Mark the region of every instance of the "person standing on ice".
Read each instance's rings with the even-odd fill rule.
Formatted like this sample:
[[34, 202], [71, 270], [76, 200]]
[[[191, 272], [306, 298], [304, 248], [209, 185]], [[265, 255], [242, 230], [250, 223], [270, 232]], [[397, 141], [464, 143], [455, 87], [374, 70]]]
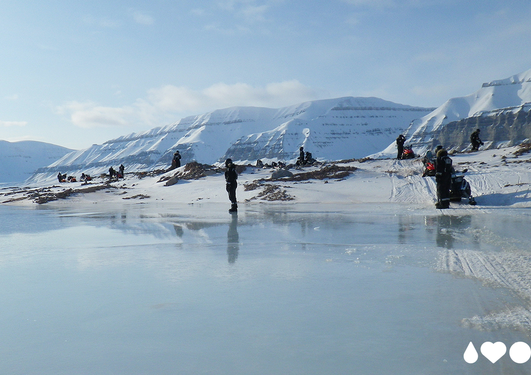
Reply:
[[229, 212], [237, 212], [237, 202], [236, 195], [237, 181], [238, 175], [234, 164], [230, 158], [225, 161], [226, 168], [225, 175], [226, 185], [226, 189], [229, 195], [229, 200], [231, 201], [232, 205]]
[[471, 151], [478, 151], [479, 147], [479, 146], [484, 144], [480, 139], [479, 137], [480, 129], [476, 129], [471, 135], [470, 138], [471, 144], [472, 146]]
[[437, 152], [437, 158], [435, 162], [435, 168], [436, 172], [435, 176], [437, 188], [437, 199], [436, 208], [441, 209], [445, 209], [449, 208], [450, 202], [450, 196], [451, 178], [453, 169], [452, 164], [452, 159], [448, 155], [446, 149], [442, 149]]
[[396, 141], [397, 147], [397, 158], [398, 160], [402, 159], [403, 152], [404, 148], [404, 144], [406, 140], [405, 136], [401, 134], [397, 137]]

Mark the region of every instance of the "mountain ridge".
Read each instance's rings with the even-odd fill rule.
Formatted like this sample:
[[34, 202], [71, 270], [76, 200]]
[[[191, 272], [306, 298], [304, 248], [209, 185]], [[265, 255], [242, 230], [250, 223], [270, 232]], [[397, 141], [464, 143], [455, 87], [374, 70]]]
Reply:
[[[440, 144], [449, 150], [468, 151], [470, 146], [469, 135], [476, 129], [480, 129], [485, 148], [492, 148], [515, 145], [524, 142], [531, 137], [531, 118], [529, 114], [531, 110], [531, 69], [504, 79], [483, 83], [480, 89], [473, 93], [463, 97], [451, 98], [429, 114], [412, 122], [405, 134], [407, 139], [406, 143], [414, 148], [416, 152], [422, 154]], [[371, 155], [373, 157], [389, 157], [396, 153], [396, 144], [393, 142], [381, 152]], [[512, 129], [516, 126], [518, 130]]]
[[39, 168], [46, 166], [67, 154], [73, 151], [64, 147], [48, 143], [36, 141], [26, 141], [12, 142], [0, 140], [0, 183], [13, 183], [26, 180], [31, 177], [34, 171]]
[[[325, 159], [361, 157], [368, 153], [380, 150], [409, 125], [412, 120], [430, 112], [432, 108], [415, 107], [394, 103], [377, 98], [344, 97], [306, 102], [276, 109], [259, 107], [235, 107], [220, 109], [200, 115], [186, 117], [172, 124], [138, 133], [132, 133], [67, 155], [48, 166], [37, 170], [31, 181], [53, 178], [58, 173], [78, 174], [83, 173], [95, 175], [106, 172], [109, 167], [124, 164], [129, 171], [164, 169], [170, 165], [173, 153], [177, 150], [181, 153], [183, 162], [196, 161], [207, 164], [219, 163], [229, 156], [238, 162], [247, 163], [263, 158], [272, 160], [295, 161], [300, 146], [306, 147], [316, 158]], [[254, 153], [241, 152], [250, 146], [246, 141], [256, 142], [257, 139], [267, 140], [258, 150], [254, 147]]]
[[82, 172], [95, 175], [107, 172], [109, 167], [124, 164], [127, 171], [162, 169], [169, 167], [173, 153], [179, 149], [183, 162], [196, 161], [207, 164], [219, 163], [229, 157], [239, 163], [253, 163], [257, 160], [294, 162], [301, 146], [319, 160], [338, 160], [370, 156], [376, 158], [396, 156], [395, 138], [399, 134], [405, 134], [409, 144], [419, 155], [441, 143], [449, 150], [466, 151], [469, 147], [469, 134], [476, 129], [480, 129], [485, 148], [493, 148], [518, 144], [531, 139], [531, 70], [502, 79], [486, 82], [473, 94], [450, 99], [437, 108], [423, 108], [394, 103], [378, 98], [344, 97], [311, 101], [280, 108], [248, 107], [234, 107], [216, 110], [198, 115], [185, 117], [171, 124], [121, 136], [83, 150], [72, 151], [48, 165], [40, 166], [28, 181], [35, 182], [55, 178], [58, 172], [76, 175]]

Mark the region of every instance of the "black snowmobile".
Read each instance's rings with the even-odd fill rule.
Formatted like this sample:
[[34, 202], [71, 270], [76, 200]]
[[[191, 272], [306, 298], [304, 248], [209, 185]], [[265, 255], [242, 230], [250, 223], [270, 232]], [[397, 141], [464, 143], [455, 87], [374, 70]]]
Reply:
[[477, 204], [474, 198], [471, 193], [471, 189], [470, 184], [465, 180], [464, 175], [467, 171], [466, 169], [462, 172], [454, 172], [452, 175], [451, 181], [450, 196], [450, 200], [456, 202], [460, 202], [462, 198], [468, 199], [468, 203], [471, 205], [475, 205]]

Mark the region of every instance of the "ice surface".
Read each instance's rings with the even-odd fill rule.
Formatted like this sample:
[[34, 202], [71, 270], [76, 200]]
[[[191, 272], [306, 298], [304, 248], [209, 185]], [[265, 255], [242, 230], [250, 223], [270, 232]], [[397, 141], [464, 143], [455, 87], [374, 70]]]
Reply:
[[[442, 267], [441, 259], [450, 254], [479, 254], [485, 259], [524, 258], [530, 250], [525, 236], [530, 214], [523, 210], [451, 215], [425, 211], [404, 212], [399, 205], [376, 210], [369, 205], [343, 206], [317, 210], [303, 206], [275, 205], [243, 207], [237, 215], [228, 215], [226, 205], [166, 205], [157, 209], [140, 205], [122, 205], [119, 209], [96, 207], [79, 211], [71, 207], [33, 209], [0, 205], [1, 287], [0, 327], [2, 331], [0, 373], [13, 374], [387, 374], [525, 373], [526, 365], [515, 365], [507, 355], [494, 365], [481, 356], [473, 366], [465, 362], [462, 356], [471, 341], [477, 349], [484, 341], [512, 343], [529, 339], [525, 327], [508, 324], [488, 324], [509, 308], [513, 311], [527, 311], [530, 305], [524, 295], [517, 293], [518, 283], [495, 283], [479, 273], [464, 273], [462, 267]], [[518, 279], [517, 273], [502, 280]]]

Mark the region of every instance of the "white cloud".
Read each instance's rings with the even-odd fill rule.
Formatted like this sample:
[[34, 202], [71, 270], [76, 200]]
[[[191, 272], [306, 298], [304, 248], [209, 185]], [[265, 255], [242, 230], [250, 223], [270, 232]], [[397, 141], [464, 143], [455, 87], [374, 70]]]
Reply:
[[27, 125], [27, 122], [23, 121], [0, 121], [0, 127], [11, 127], [15, 126], [22, 127]]
[[193, 90], [188, 88], [171, 85], [167, 85], [149, 90], [146, 98], [138, 99], [135, 103], [121, 107], [107, 107], [89, 102], [71, 102], [56, 108], [57, 114], [69, 116], [72, 123], [77, 126], [82, 128], [143, 125], [149, 127], [160, 126], [170, 121], [176, 121], [181, 116], [196, 114], [218, 109], [236, 106], [259, 106], [276, 108], [316, 99], [317, 93], [312, 89], [295, 80], [269, 84], [264, 87], [256, 87], [243, 83], [231, 84], [219, 83], [202, 90]]
[[265, 14], [270, 6], [264, 5], [249, 5], [247, 6], [241, 10], [241, 14], [248, 22], [261, 21], [265, 19]]
[[146, 14], [139, 11], [133, 11], [132, 14], [133, 19], [139, 24], [148, 26], [154, 24], [154, 18]]
[[315, 91], [295, 80], [269, 84], [264, 87], [256, 87], [243, 83], [232, 84], [218, 83], [200, 91], [169, 85], [149, 91], [148, 101], [161, 110], [176, 112], [203, 111], [215, 108], [221, 108], [235, 106], [254, 106], [277, 107], [314, 99], [316, 95]]
[[133, 121], [136, 111], [134, 107], [130, 106], [126, 106], [119, 108], [107, 107], [96, 105], [95, 103], [87, 102], [84, 103], [73, 101], [57, 108], [57, 113], [63, 115], [68, 114], [73, 124], [79, 127], [86, 128], [117, 126], [127, 126]]
[[205, 15], [206, 13], [205, 9], [201, 8], [195, 8], [190, 11], [191, 14], [196, 16], [200, 16], [200, 17]]

